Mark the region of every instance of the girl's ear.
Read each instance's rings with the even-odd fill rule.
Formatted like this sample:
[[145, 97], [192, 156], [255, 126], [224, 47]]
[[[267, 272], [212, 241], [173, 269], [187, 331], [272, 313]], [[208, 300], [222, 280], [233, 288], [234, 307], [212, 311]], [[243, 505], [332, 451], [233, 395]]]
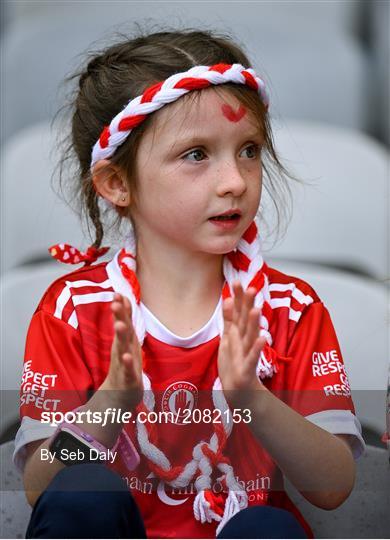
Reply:
[[96, 191], [103, 197], [112, 203], [117, 206], [126, 207], [130, 204], [130, 194], [124, 177], [118, 166], [112, 164], [109, 160], [104, 159], [99, 161], [93, 166], [92, 178]]

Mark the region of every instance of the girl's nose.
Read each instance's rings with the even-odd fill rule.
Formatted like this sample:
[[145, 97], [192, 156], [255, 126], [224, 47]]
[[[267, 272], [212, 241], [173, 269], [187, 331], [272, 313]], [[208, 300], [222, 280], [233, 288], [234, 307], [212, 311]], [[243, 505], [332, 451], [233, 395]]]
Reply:
[[219, 196], [223, 196], [230, 193], [237, 197], [241, 195], [245, 192], [247, 187], [245, 179], [242, 174], [242, 173], [237, 165], [234, 160], [230, 160], [223, 165], [219, 167], [218, 172], [218, 184], [217, 191]]

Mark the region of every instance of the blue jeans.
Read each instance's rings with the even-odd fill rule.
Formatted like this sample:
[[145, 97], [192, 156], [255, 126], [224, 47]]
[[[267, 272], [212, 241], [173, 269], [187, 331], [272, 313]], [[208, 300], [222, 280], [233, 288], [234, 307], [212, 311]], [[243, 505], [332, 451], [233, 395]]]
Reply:
[[[25, 538], [146, 538], [145, 527], [139, 510], [126, 484], [118, 474], [103, 465], [95, 464], [80, 464], [64, 468], [54, 477], [46, 489], [40, 496], [34, 506]], [[219, 534], [217, 538], [308, 538], [301, 526], [292, 514], [287, 511], [268, 506], [255, 506], [244, 509], [231, 518]]]

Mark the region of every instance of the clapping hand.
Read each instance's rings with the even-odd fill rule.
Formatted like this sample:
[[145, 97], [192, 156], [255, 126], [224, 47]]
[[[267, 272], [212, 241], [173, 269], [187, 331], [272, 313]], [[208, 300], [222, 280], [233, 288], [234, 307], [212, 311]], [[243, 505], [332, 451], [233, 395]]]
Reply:
[[143, 389], [142, 374], [142, 350], [132, 323], [132, 311], [130, 301], [119, 293], [115, 293], [111, 308], [114, 319], [114, 338], [111, 351], [111, 360], [109, 370], [106, 378], [102, 386], [104, 389], [112, 391], [111, 394], [116, 397], [118, 404], [130, 409], [136, 406], [142, 398]]
[[257, 291], [253, 288], [243, 291], [240, 281], [234, 281], [233, 286], [233, 293], [234, 297], [225, 299], [223, 305], [224, 330], [219, 347], [218, 364], [219, 377], [224, 391], [241, 391], [232, 393], [232, 395], [244, 398], [243, 392], [248, 391], [263, 390], [263, 386], [256, 374], [256, 367], [261, 352], [266, 342], [265, 338], [260, 336], [260, 323], [261, 309], [254, 307], [254, 301]]

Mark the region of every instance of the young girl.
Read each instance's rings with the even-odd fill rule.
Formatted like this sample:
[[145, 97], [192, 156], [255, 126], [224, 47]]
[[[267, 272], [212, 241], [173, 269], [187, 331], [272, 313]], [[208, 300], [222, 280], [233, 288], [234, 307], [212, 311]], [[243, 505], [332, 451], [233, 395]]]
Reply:
[[[21, 425], [16, 437], [14, 461], [23, 472], [27, 499], [34, 508], [27, 533], [28, 538], [104, 538], [153, 537], [180, 538], [280, 538], [312, 536], [310, 528], [284, 491], [284, 475], [311, 503], [323, 509], [335, 509], [349, 496], [354, 484], [354, 459], [365, 449], [337, 339], [327, 310], [310, 285], [267, 266], [262, 257], [258, 213], [262, 188], [271, 178], [265, 163], [284, 171], [273, 148], [266, 87], [243, 52], [228, 38], [207, 31], [157, 32], [117, 43], [91, 59], [80, 76], [72, 121], [71, 148], [77, 155], [81, 196], [96, 231], [96, 242], [84, 253], [64, 243], [51, 248], [51, 254], [62, 262], [85, 265], [51, 283], [33, 316], [28, 334], [21, 392]], [[93, 263], [108, 250], [101, 248], [105, 218], [111, 214], [132, 226], [110, 262]]]

